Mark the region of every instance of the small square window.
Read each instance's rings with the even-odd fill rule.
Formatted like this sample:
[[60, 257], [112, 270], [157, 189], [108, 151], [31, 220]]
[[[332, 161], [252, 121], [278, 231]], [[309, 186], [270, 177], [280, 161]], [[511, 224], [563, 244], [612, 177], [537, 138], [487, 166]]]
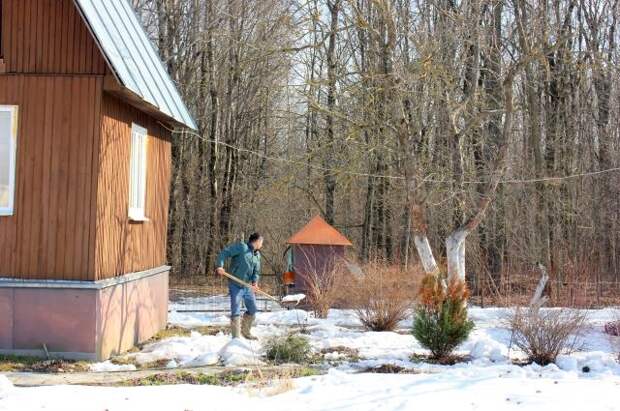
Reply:
[[129, 199], [129, 219], [136, 221], [147, 221], [145, 210], [146, 198], [146, 183], [147, 161], [147, 146], [148, 142], [146, 129], [136, 124], [132, 124], [131, 141], [130, 166]]

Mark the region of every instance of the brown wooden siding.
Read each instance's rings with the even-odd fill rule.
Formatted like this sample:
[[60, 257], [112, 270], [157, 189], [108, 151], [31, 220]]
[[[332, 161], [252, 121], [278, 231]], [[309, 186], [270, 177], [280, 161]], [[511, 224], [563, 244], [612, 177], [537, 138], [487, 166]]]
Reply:
[[94, 226], [91, 222], [96, 196], [96, 165], [93, 160], [99, 128], [98, 102], [101, 98], [103, 77], [56, 77], [25, 75], [0, 75], [0, 104], [14, 104], [19, 106], [15, 207], [13, 216], [0, 217], [0, 276], [33, 279], [55, 279], [88, 280], [94, 277]]
[[10, 73], [30, 73], [79, 74], [104, 74], [106, 70], [106, 63], [81, 16], [71, 0], [2, 0], [2, 38], [6, 71]]
[[[95, 265], [96, 279], [103, 279], [160, 266], [166, 263], [166, 243], [169, 188], [171, 173], [171, 154], [170, 133], [151, 117], [139, 111], [116, 97], [106, 93], [103, 97], [101, 109], [101, 140], [99, 146], [99, 170], [97, 200], [97, 220], [96, 261]], [[148, 130], [148, 149], [146, 215], [149, 220], [145, 222], [130, 222], [128, 215], [128, 195], [131, 131], [132, 121]]]

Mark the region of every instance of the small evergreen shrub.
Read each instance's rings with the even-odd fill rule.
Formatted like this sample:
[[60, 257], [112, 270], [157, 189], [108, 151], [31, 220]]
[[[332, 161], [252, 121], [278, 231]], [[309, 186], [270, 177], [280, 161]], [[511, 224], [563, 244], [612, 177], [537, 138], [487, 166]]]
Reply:
[[466, 302], [469, 294], [466, 285], [461, 280], [451, 280], [447, 286], [439, 275], [428, 275], [423, 279], [419, 294], [419, 304], [415, 312], [412, 334], [422, 346], [431, 352], [433, 359], [441, 360], [447, 357], [463, 342], [467, 339], [474, 326], [473, 322], [468, 320]]
[[267, 341], [266, 346], [266, 357], [270, 360], [278, 364], [287, 363], [296, 363], [300, 364], [309, 363], [311, 356], [311, 348], [309, 342], [305, 337], [294, 334], [283, 337], [275, 337]]

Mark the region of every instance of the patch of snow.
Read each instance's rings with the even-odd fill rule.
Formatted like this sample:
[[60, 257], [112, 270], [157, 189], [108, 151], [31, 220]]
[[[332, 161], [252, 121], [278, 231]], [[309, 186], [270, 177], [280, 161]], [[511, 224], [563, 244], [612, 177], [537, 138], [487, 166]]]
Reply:
[[249, 341], [242, 338], [233, 340], [229, 335], [222, 333], [215, 335], [203, 335], [194, 331], [188, 336], [178, 336], [165, 339], [147, 345], [139, 352], [126, 355], [134, 358], [136, 362], [142, 365], [159, 361], [167, 361], [166, 368], [192, 367], [210, 366], [222, 364], [228, 366], [241, 366], [262, 364], [260, 358], [263, 351], [258, 341]]
[[264, 363], [261, 359], [262, 350], [260, 346], [257, 342], [239, 338], [233, 339], [223, 347], [219, 352], [219, 356], [222, 362], [226, 366], [240, 366], [263, 365]]
[[[16, 388], [5, 384], [12, 393], [0, 402], [0, 411], [39, 409], [69, 411], [91, 409], [95, 403], [98, 409], [123, 410], [148, 409], [153, 411], [175, 409], [209, 410], [230, 408], [230, 404], [255, 411], [274, 411], [291, 409], [291, 404], [299, 404], [302, 410], [405, 410], [415, 408], [482, 410], [520, 409], [525, 410], [560, 409], [564, 411], [579, 411], [593, 408], [620, 411], [620, 404], [614, 394], [620, 385], [620, 366], [615, 360], [617, 353], [603, 329], [605, 323], [618, 318], [617, 310], [587, 310], [588, 329], [584, 336], [587, 350], [559, 357], [557, 363], [542, 367], [535, 364], [521, 367], [511, 364], [510, 359], [523, 358], [523, 354], [513, 346], [510, 350], [511, 334], [505, 327], [505, 320], [514, 309], [470, 307], [469, 313], [476, 327], [466, 342], [456, 350], [458, 354], [471, 356], [471, 361], [448, 366], [411, 361], [411, 354], [428, 354], [410, 334], [411, 317], [400, 323], [398, 332], [378, 332], [364, 331], [353, 310], [331, 310], [327, 319], [319, 319], [304, 310], [262, 312], [258, 314], [257, 325], [253, 331], [261, 340], [276, 335], [285, 335], [301, 325], [308, 331], [307, 337], [314, 351], [342, 346], [358, 350], [361, 360], [355, 363], [346, 362], [346, 357], [336, 352], [326, 355], [327, 359], [345, 361], [336, 368], [332, 367], [326, 375], [295, 379], [290, 390], [277, 395], [269, 395], [245, 386], [234, 387], [192, 386], [187, 385], [148, 387], [54, 387]], [[128, 354], [141, 364], [164, 359], [169, 367], [223, 364], [230, 366], [244, 366], [260, 364], [263, 351], [258, 341], [233, 340], [226, 334], [208, 335], [192, 332], [190, 336], [169, 338], [146, 346], [140, 353]], [[226, 324], [230, 321], [225, 314], [171, 312], [171, 322], [185, 326]], [[419, 373], [395, 375], [356, 373], [382, 364], [393, 364]], [[0, 399], [5, 390], [0, 376]], [[176, 309], [184, 310], [183, 303], [177, 303]], [[224, 305], [228, 300], [220, 297], [218, 301]]]
[[574, 357], [569, 355], [561, 355], [557, 357], [556, 361], [556, 365], [561, 369], [565, 371], [570, 371], [574, 372], [578, 371], [578, 362], [577, 358]]
[[132, 371], [136, 370], [136, 366], [132, 364], [114, 364], [109, 360], [102, 362], [94, 363], [89, 366], [90, 370], [94, 372], [106, 372], [127, 371]]
[[305, 294], [292, 294], [290, 295], [284, 296], [281, 301], [284, 303], [286, 303], [293, 302], [298, 303], [307, 297], [306, 296]]
[[5, 376], [1, 374], [0, 375], [0, 399], [7, 397], [14, 389], [14, 387], [10, 380]]
[[217, 364], [219, 360], [218, 353], [221, 349], [230, 339], [226, 334], [220, 333], [214, 336], [210, 335], [203, 335], [194, 331], [188, 336], [178, 336], [169, 338], [155, 342], [144, 347], [142, 351], [131, 354], [139, 364], [145, 364], [157, 361], [170, 360], [174, 360], [178, 366], [205, 366]]
[[472, 333], [471, 337], [461, 348], [461, 350], [466, 352], [468, 351], [472, 359], [487, 359], [494, 363], [505, 362], [508, 360], [508, 347], [501, 342], [494, 339], [486, 333]]
[[293, 408], [306, 411], [332, 410], [347, 411], [369, 411], [374, 410], [401, 411], [413, 409], [458, 409], [463, 411], [484, 410], [492, 411], [513, 409], [578, 411], [595, 409], [616, 411], [620, 409], [616, 394], [620, 380], [617, 376], [603, 379], [578, 378], [555, 367], [519, 367], [507, 364], [478, 367], [471, 365], [460, 367], [448, 367], [438, 373], [388, 375], [384, 374], [353, 374], [332, 369], [326, 375], [294, 379], [292, 389], [276, 396], [243, 387], [192, 386], [188, 385], [137, 387], [103, 387], [69, 386], [18, 388], [0, 405], [1, 410], [25, 410], [38, 409], [70, 411], [100, 409], [119, 411], [145, 409], [152, 411], [189, 409], [199, 411], [235, 408], [257, 411], [284, 411]]

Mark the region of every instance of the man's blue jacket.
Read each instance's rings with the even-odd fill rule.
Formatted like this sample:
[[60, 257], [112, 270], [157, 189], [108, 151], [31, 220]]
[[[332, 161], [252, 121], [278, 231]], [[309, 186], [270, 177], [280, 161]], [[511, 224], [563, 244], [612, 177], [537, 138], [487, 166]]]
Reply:
[[252, 249], [250, 245], [244, 242], [241, 242], [232, 244], [223, 249], [218, 256], [216, 264], [217, 267], [224, 267], [225, 262], [229, 257], [231, 260], [229, 271], [234, 276], [245, 282], [254, 283], [258, 282], [260, 275], [261, 268], [260, 261], [260, 253]]

